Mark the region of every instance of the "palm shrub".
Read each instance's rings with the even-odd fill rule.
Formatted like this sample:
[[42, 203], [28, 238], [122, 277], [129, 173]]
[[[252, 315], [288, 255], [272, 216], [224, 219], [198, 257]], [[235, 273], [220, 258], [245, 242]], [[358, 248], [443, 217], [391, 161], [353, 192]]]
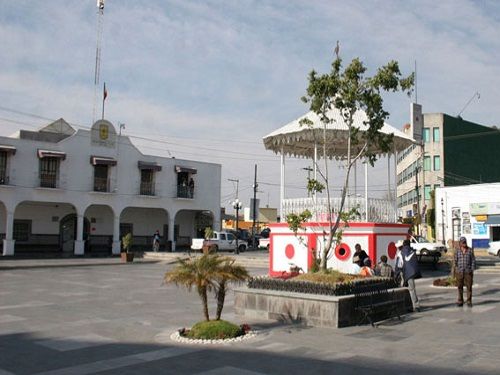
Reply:
[[166, 273], [164, 277], [164, 282], [185, 286], [189, 291], [195, 287], [202, 302], [203, 314], [206, 321], [210, 320], [208, 308], [208, 292], [214, 291], [217, 302], [216, 319], [219, 320], [221, 315], [227, 291], [228, 283], [232, 281], [243, 281], [250, 277], [245, 267], [235, 265], [233, 259], [215, 254], [203, 254], [202, 256], [194, 258], [182, 259], [178, 259], [178, 263], [174, 269]]
[[215, 296], [217, 300], [216, 320], [220, 320], [225, 301], [225, 297], [228, 289], [228, 283], [233, 282], [242, 282], [248, 279], [250, 276], [245, 267], [235, 264], [235, 260], [231, 258], [217, 256], [221, 262], [217, 271], [215, 281], [216, 283]]

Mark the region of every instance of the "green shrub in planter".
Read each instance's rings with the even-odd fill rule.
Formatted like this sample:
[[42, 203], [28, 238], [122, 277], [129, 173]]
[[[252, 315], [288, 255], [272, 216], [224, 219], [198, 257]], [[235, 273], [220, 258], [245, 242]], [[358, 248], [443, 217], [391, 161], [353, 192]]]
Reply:
[[222, 320], [214, 320], [210, 321], [202, 321], [197, 323], [187, 332], [186, 336], [193, 339], [206, 339], [210, 340], [217, 339], [228, 339], [237, 337], [245, 334], [244, 330], [239, 326], [229, 322]]

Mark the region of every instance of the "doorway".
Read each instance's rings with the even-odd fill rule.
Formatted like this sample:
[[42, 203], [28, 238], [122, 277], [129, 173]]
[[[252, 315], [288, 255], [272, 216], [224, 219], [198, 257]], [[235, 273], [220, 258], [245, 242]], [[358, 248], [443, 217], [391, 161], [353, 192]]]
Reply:
[[[77, 224], [77, 214], [67, 214], [60, 222], [60, 245], [63, 253], [69, 253], [74, 252], [74, 242], [76, 238]], [[88, 240], [89, 234], [90, 224], [88, 219], [84, 218], [83, 238], [84, 242]]]

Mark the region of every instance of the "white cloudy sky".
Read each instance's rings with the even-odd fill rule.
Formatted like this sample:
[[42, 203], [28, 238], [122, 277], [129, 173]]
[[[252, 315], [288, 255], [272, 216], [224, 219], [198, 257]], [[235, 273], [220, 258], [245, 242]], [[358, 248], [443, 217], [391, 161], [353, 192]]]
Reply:
[[[418, 100], [427, 112], [458, 114], [476, 91], [481, 99], [472, 101], [462, 115], [465, 119], [488, 125], [500, 125], [500, 3], [494, 0], [404, 1], [307, 1], [281, 0], [269, 1], [107, 0], [104, 18], [101, 79], [107, 83], [106, 119], [127, 124], [124, 134], [162, 141], [153, 143], [133, 137], [144, 152], [219, 163], [222, 167], [222, 206], [234, 198], [235, 186], [226, 179], [240, 179], [240, 197], [246, 204], [252, 189], [254, 163], [258, 164], [259, 198], [275, 207], [278, 200], [279, 158], [262, 147], [262, 137], [307, 111], [299, 99], [304, 94], [309, 70], [327, 71], [336, 41], [340, 40], [342, 58], [347, 61], [360, 56], [373, 74], [374, 69], [392, 59], [399, 60], [403, 73], [411, 73], [417, 59], [418, 75]], [[96, 2], [92, 0], [0, 1], [0, 134], [6, 135], [19, 128], [33, 129], [61, 117], [73, 124], [90, 127], [93, 112], [96, 29]], [[408, 119], [409, 99], [403, 95], [388, 95], [385, 104], [391, 115], [388, 122], [399, 129]], [[306, 159], [287, 163], [289, 195], [305, 196], [304, 183]], [[382, 194], [387, 184], [386, 161], [377, 164], [370, 182], [374, 194]]]

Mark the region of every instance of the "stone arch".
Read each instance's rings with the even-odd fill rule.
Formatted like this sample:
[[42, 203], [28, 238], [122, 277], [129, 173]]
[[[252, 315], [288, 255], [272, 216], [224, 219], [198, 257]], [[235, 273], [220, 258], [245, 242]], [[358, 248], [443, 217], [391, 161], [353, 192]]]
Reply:
[[72, 253], [74, 243], [64, 244], [64, 250], [61, 235], [61, 220], [67, 216], [77, 214], [77, 209], [73, 204], [66, 202], [22, 201], [16, 205], [14, 212], [13, 237], [15, 243], [14, 248], [16, 252], [27, 252], [46, 253], [67, 251]]
[[124, 208], [120, 214], [120, 239], [129, 232], [133, 234], [133, 242], [132, 249], [135, 251], [151, 251], [152, 247], [152, 243], [153, 235], [157, 229], [160, 233], [160, 251], [169, 250], [171, 246], [172, 239], [169, 238], [169, 212], [163, 208], [150, 208], [130, 206]]
[[110, 205], [102, 204], [91, 204], [85, 208], [84, 213], [85, 220], [89, 221], [89, 236], [85, 244], [85, 252], [93, 254], [110, 254], [112, 249], [115, 214], [115, 210]]
[[215, 216], [211, 211], [203, 210], [191, 210], [183, 209], [176, 212], [174, 223], [174, 238], [177, 248], [188, 248], [191, 244], [191, 238], [200, 238], [204, 236], [204, 229], [208, 226], [217, 231], [220, 228], [214, 228]]

